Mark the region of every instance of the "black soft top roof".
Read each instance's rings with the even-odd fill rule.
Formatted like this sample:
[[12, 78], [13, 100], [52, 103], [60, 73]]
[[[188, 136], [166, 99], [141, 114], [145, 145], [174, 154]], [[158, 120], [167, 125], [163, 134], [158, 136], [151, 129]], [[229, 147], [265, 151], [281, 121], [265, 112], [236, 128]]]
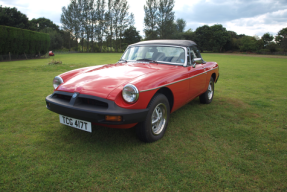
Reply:
[[131, 45], [129, 46], [142, 45], [167, 45], [182, 46], [187, 47], [196, 45], [196, 43], [192, 41], [188, 40], [171, 40], [165, 39], [167, 40], [156, 40], [142, 41]]

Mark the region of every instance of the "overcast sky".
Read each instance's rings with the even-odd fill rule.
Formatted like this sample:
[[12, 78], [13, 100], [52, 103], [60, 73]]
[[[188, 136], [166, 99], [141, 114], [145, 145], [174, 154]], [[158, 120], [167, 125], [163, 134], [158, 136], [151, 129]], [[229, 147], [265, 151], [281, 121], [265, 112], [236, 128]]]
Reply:
[[[221, 24], [228, 30], [234, 31], [238, 34], [244, 34], [252, 36], [255, 35], [262, 36], [264, 33], [269, 32], [275, 36], [280, 29], [287, 27], [287, 0], [206, 0], [175, 0], [175, 5], [174, 9], [176, 18], [182, 18], [187, 22], [186, 31], [190, 28], [194, 31], [198, 27], [205, 25]], [[62, 7], [69, 4], [70, 0], [0, 0], [0, 5], [8, 7], [15, 7], [20, 11], [28, 16], [29, 19], [44, 17], [49, 19], [61, 27], [60, 18], [62, 11]], [[143, 7], [146, 1], [147, 0], [128, 0], [130, 7], [130, 12], [134, 13], [135, 17], [135, 26], [141, 33], [143, 36], [144, 21], [143, 23], [144, 15], [144, 11]]]

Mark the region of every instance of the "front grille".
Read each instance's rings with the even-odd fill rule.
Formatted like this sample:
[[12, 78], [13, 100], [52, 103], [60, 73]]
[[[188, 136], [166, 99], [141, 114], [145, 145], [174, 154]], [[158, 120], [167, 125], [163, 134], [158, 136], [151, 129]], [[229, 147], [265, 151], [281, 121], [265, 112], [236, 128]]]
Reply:
[[77, 104], [82, 105], [92, 106], [97, 107], [104, 108], [108, 108], [108, 103], [93, 99], [84, 98], [78, 97], [77, 100]]
[[70, 102], [70, 101], [72, 97], [72, 96], [65, 95], [59, 94], [58, 95], [57, 93], [53, 95], [53, 98], [56, 98], [60, 100]]

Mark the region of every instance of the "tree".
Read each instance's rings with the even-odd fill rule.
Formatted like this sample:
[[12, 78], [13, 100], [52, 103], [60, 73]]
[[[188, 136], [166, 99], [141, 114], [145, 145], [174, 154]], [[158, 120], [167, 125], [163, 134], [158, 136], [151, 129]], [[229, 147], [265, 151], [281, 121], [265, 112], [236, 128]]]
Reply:
[[281, 44], [281, 42], [283, 39], [287, 39], [287, 27], [282, 29], [277, 33], [276, 39], [275, 37], [275, 41], [279, 44]]
[[287, 49], [287, 38], [283, 38], [285, 39], [282, 39], [280, 46], [283, 50], [285, 52]]
[[1, 4], [0, 7], [0, 25], [4, 25], [18, 28], [25, 29], [29, 29], [30, 26], [29, 21], [26, 15], [17, 10], [17, 8], [4, 7], [3, 8]]
[[76, 1], [71, 1], [71, 3], [67, 7], [62, 7], [62, 11], [61, 18], [62, 28], [67, 32], [70, 34], [69, 43], [69, 51], [71, 47], [70, 41], [73, 37], [73, 33], [76, 38], [76, 42], [77, 40], [77, 39], [79, 28], [78, 21], [75, 16], [76, 16], [77, 10], [76, 10], [77, 8]]
[[182, 33], [181, 34], [182, 38], [186, 40], [190, 40], [195, 41], [195, 32], [192, 31], [192, 29], [188, 29], [188, 30]]
[[203, 25], [205, 26], [199, 27], [197, 28], [195, 32], [195, 42], [197, 43], [198, 47], [199, 48], [202, 53], [203, 51], [204, 50], [212, 50], [211, 41], [212, 36], [212, 32], [209, 26], [207, 25]]
[[83, 39], [84, 32], [83, 27], [82, 8], [82, 1], [80, 0], [71, 0], [71, 2], [66, 9], [66, 7], [63, 7], [62, 10], [61, 21], [63, 25], [63, 29], [70, 32], [76, 39], [76, 42], [78, 42], [78, 39], [81, 38]]
[[212, 35], [211, 46], [213, 47], [213, 51], [222, 52], [222, 49], [223, 47], [227, 42], [230, 38], [230, 36], [226, 29], [222, 25], [218, 24], [211, 26], [210, 29], [212, 33]]
[[87, 51], [89, 52], [89, 40], [91, 37], [91, 51], [94, 52], [94, 40], [95, 36], [94, 33], [96, 28], [95, 26], [97, 22], [97, 16], [96, 9], [93, 8], [96, 6], [94, 0], [89, 0], [87, 4], [88, 12], [88, 17], [87, 19], [89, 23], [88, 24], [87, 31], [88, 31], [87, 35], [88, 43], [88, 47]]
[[264, 46], [265, 47], [274, 39], [273, 35], [272, 35], [269, 33], [265, 33], [262, 37], [261, 39], [263, 40]]
[[124, 40], [124, 41], [127, 45], [135, 43], [140, 41], [141, 39], [141, 37], [139, 33], [134, 26], [130, 26], [129, 28], [125, 30], [123, 34]]
[[158, 37], [158, 33], [157, 31], [158, 27], [157, 22], [158, 24], [158, 4], [157, 0], [147, 0], [146, 3], [146, 5], [144, 5], [145, 16], [144, 19], [145, 28], [144, 30], [146, 39], [157, 39]]
[[240, 51], [244, 52], [247, 51], [253, 52], [259, 49], [257, 47], [257, 42], [255, 38], [253, 38], [255, 37], [245, 36], [241, 38], [240, 41]]
[[55, 24], [50, 20], [46, 18], [43, 17], [41, 18], [36, 19], [34, 18], [30, 21], [30, 30], [37, 31], [43, 30], [47, 28], [49, 28], [53, 30], [57, 30], [55, 31], [59, 32], [59, 26]]
[[[106, 16], [104, 17], [106, 17], [107, 31], [107, 40], [106, 38], [107, 43], [107, 47], [112, 47], [113, 31], [113, 16], [114, 18], [113, 9], [113, 1], [115, 0], [108, 0], [108, 8], [106, 12]], [[110, 40], [110, 44], [108, 43]]]
[[184, 32], [184, 28], [186, 27], [186, 21], [182, 19], [177, 19], [176, 22], [176, 28], [177, 32], [182, 33]]
[[278, 35], [284, 37], [282, 38], [287, 38], [287, 27], [282, 29], [278, 32]]
[[232, 31], [227, 31], [227, 32], [229, 35], [229, 37], [227, 41], [223, 47], [224, 50], [227, 51], [239, 50], [239, 47], [238, 42], [239, 42], [238, 38], [239, 38], [236, 32]]
[[271, 52], [276, 52], [278, 47], [278, 46], [275, 42], [271, 42], [265, 47]]
[[79, 5], [79, 9], [80, 13], [79, 12], [80, 18], [81, 27], [82, 45], [82, 53], [83, 51], [83, 47], [84, 39], [86, 36], [87, 44], [87, 52], [89, 52], [89, 45], [91, 34], [91, 23], [93, 26], [93, 21], [91, 21], [95, 18], [92, 18], [92, 14], [91, 13], [93, 12], [94, 0], [78, 0]]
[[106, 40], [110, 41], [110, 47], [113, 47], [113, 42], [114, 42], [115, 49], [117, 53], [119, 47], [121, 50], [121, 41], [124, 30], [128, 27], [130, 22], [129, 19], [130, 19], [128, 10], [129, 8], [127, 1], [128, 0], [109, 0], [108, 3], [108, 9], [106, 13], [107, 29], [108, 27], [107, 34], [108, 36]]
[[60, 49], [62, 48], [63, 40], [61, 33], [57, 32], [58, 31], [51, 29], [53, 28], [46, 28], [42, 30], [39, 31], [41, 32], [49, 34], [50, 38], [50, 45], [49, 49], [51, 50]]
[[174, 21], [174, 12], [172, 11], [174, 6], [174, 0], [161, 0], [159, 1], [158, 12], [158, 24], [159, 38], [163, 39], [167, 39], [171, 37], [173, 35], [174, 27], [173, 23]]
[[275, 39], [275, 40], [281, 47], [284, 51], [284, 53], [287, 48], [287, 27], [282, 29], [278, 32], [278, 33]]
[[97, 0], [97, 4], [96, 13], [97, 14], [98, 24], [96, 28], [97, 38], [100, 43], [100, 52], [102, 52], [103, 38], [105, 32], [106, 34], [105, 15], [105, 0]]
[[115, 49], [117, 53], [118, 51], [118, 42], [117, 44], [119, 33], [119, 19], [122, 7], [122, 3], [124, 3], [120, 0], [115, 0], [114, 2], [112, 12], [113, 10], [113, 18], [112, 16], [113, 24], [112, 22], [114, 31], [115, 39]]
[[[126, 29], [134, 23], [134, 15], [132, 14], [129, 15], [128, 8], [129, 10], [129, 8], [128, 4], [126, 0], [122, 0], [121, 7], [120, 6], [120, 11], [118, 23], [118, 26], [117, 26], [119, 34], [119, 38], [120, 42], [119, 43], [120, 47], [120, 51], [121, 51], [121, 47], [123, 34]], [[116, 46], [116, 51], [118, 51], [117, 48]]]
[[103, 41], [105, 40], [107, 44], [107, 47], [111, 47], [115, 46], [115, 50], [121, 49], [121, 41], [123, 34], [124, 30], [128, 28], [133, 21], [133, 15], [128, 13], [128, 5], [127, 0], [108, 0], [107, 5], [105, 0], [71, 0], [70, 4], [66, 7], [63, 7], [62, 10], [61, 21], [63, 25], [63, 29], [71, 34], [71, 40], [75, 35], [76, 39], [81, 38], [80, 42], [82, 45], [82, 52], [85, 46], [87, 46], [87, 51], [90, 51], [90, 41], [91, 43], [91, 50], [94, 51], [94, 41], [98, 42], [98, 50], [102, 51], [103, 45]]
[[170, 27], [171, 30], [168, 38], [173, 39], [184, 39], [183, 35], [184, 29], [186, 25], [186, 24], [185, 20], [181, 19], [177, 19], [176, 22], [173, 23]]

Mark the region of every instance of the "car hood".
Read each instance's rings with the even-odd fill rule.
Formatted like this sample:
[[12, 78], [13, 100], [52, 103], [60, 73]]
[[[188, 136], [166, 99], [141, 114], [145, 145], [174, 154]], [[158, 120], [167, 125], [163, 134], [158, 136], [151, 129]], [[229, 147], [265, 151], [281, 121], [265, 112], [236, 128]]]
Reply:
[[57, 91], [73, 92], [77, 92], [82, 94], [86, 94], [100, 97], [105, 98], [109, 95], [109, 93], [115, 89], [119, 86], [124, 85], [136, 78], [143, 75], [154, 72], [161, 69], [147, 63], [120, 63], [118, 64], [114, 64], [104, 65], [100, 67], [93, 67], [81, 73], [76, 75], [68, 80], [58, 87]]

